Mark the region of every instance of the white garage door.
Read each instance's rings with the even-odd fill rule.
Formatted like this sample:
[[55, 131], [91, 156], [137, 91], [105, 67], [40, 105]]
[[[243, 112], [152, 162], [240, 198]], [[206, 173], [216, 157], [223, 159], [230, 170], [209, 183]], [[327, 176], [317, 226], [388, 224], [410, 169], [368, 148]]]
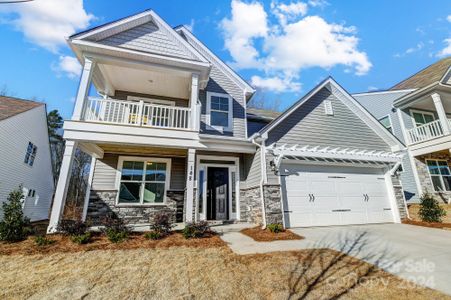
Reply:
[[393, 215], [386, 187], [384, 176], [381, 169], [369, 168], [306, 166], [298, 164], [285, 164], [280, 167], [282, 182], [282, 187], [286, 227], [319, 226], [340, 225], [374, 223], [393, 222]]

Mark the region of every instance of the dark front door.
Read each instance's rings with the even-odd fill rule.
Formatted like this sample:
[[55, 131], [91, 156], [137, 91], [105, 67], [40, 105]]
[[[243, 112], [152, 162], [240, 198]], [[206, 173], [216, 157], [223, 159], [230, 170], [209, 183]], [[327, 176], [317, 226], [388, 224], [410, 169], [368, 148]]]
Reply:
[[208, 167], [207, 194], [207, 220], [228, 220], [228, 181], [228, 168], [218, 167]]

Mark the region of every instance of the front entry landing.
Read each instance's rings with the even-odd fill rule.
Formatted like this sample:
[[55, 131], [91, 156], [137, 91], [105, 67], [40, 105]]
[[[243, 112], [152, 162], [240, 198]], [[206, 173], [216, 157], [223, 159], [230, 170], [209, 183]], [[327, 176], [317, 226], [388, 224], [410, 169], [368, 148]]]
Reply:
[[208, 167], [207, 192], [207, 220], [228, 220], [229, 218], [228, 206], [229, 184], [229, 169], [225, 167]]

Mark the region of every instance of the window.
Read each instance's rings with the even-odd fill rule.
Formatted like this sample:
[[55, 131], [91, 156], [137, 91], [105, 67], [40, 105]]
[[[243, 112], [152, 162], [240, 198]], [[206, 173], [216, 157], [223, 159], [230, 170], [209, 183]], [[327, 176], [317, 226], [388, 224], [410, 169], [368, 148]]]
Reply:
[[119, 166], [120, 173], [119, 184], [118, 204], [150, 205], [155, 204], [163, 204], [165, 201], [165, 197], [166, 191], [169, 185], [170, 163], [170, 159], [156, 158], [130, 158], [126, 157], [120, 159]]
[[449, 167], [447, 161], [443, 160], [426, 160], [427, 165], [428, 169], [431, 179], [435, 191], [451, 191], [451, 175]]
[[392, 133], [393, 133], [392, 125], [390, 116], [386, 115], [388, 116], [382, 117], [384, 118], [379, 119], [379, 121], [386, 129]]
[[434, 114], [433, 113], [417, 111], [411, 111], [411, 115], [413, 119], [413, 121], [416, 127], [432, 122], [435, 120]]
[[232, 99], [229, 95], [225, 94], [213, 93], [207, 92], [207, 124], [211, 126], [212, 128], [223, 131], [232, 131]]
[[31, 142], [29, 142], [27, 147], [24, 163], [30, 165], [28, 166], [33, 166], [37, 151], [37, 147]]

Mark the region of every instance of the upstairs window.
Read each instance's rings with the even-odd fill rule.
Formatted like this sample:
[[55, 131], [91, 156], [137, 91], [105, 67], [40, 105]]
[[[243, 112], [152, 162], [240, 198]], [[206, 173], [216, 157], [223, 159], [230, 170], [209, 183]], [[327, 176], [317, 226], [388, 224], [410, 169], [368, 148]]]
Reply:
[[207, 124], [214, 129], [221, 131], [232, 131], [232, 104], [233, 106], [232, 99], [228, 94], [213, 93], [207, 92]]
[[24, 161], [24, 163], [30, 166], [33, 166], [37, 151], [37, 146], [36, 146], [31, 142], [29, 142], [27, 147], [25, 156]]
[[411, 113], [415, 126], [418, 127], [423, 125], [434, 121], [435, 119], [434, 115], [433, 113], [417, 111], [411, 111]]
[[392, 133], [393, 133], [393, 130], [390, 116], [386, 115], [388, 116], [382, 117], [384, 118], [379, 119], [379, 121], [386, 129]]
[[447, 161], [443, 160], [426, 160], [427, 165], [428, 169], [435, 191], [440, 192], [447, 191], [451, 191], [451, 175], [449, 167]]

